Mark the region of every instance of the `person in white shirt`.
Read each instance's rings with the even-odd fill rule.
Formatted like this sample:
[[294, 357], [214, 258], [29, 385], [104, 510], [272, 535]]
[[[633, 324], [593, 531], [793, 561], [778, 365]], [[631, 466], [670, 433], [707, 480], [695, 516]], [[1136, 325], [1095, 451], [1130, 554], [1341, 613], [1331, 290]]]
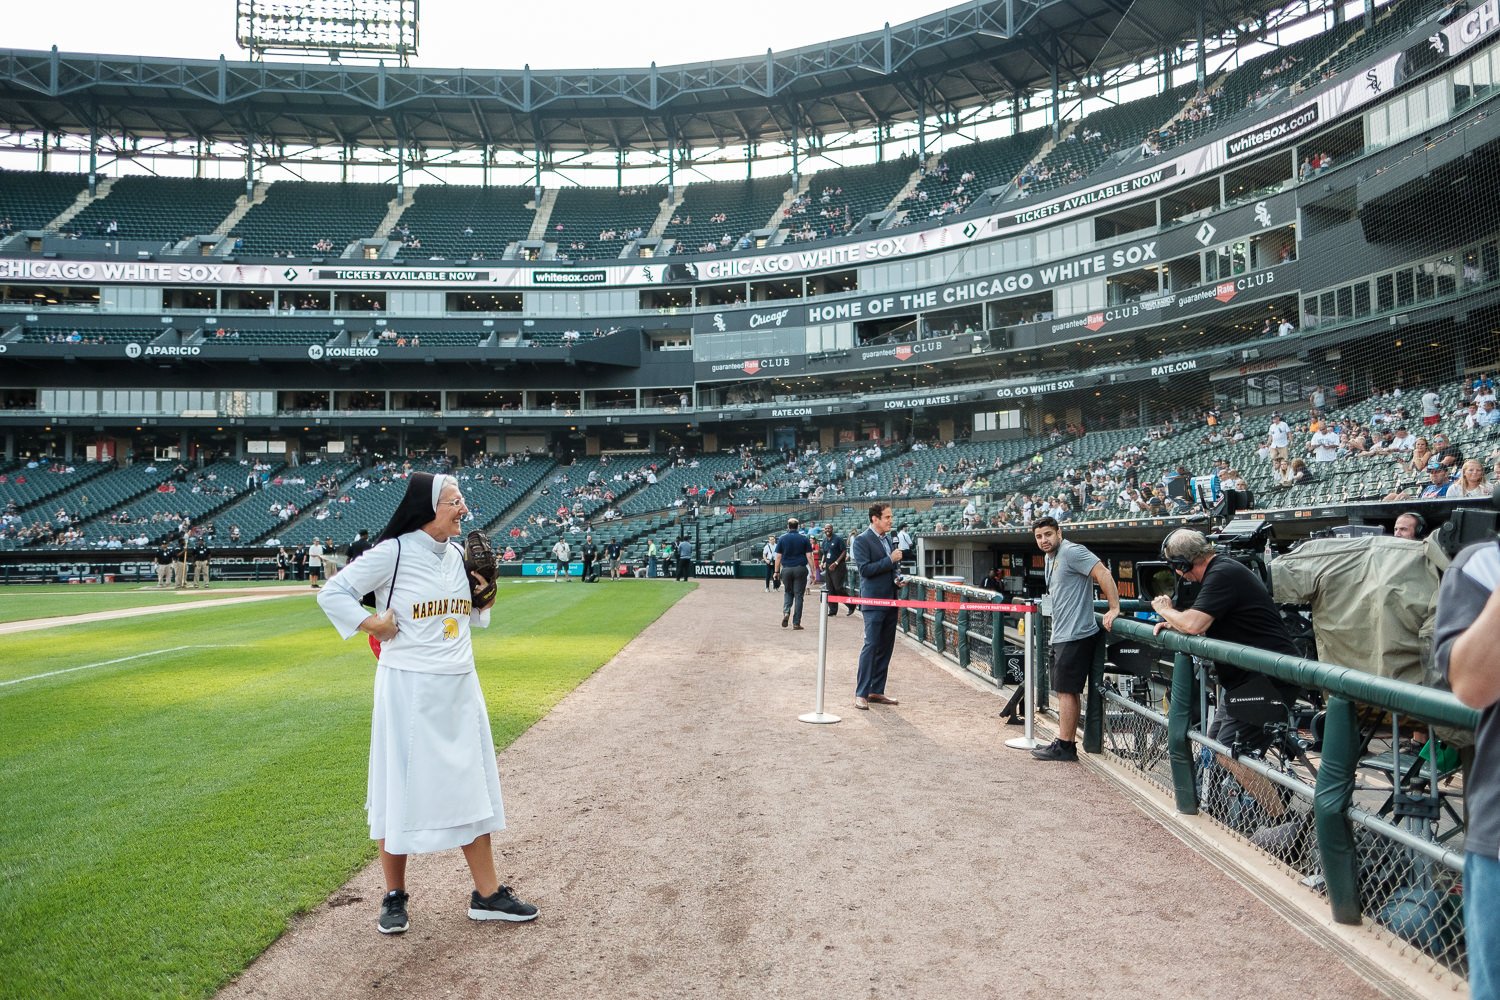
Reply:
[[1437, 392], [1428, 389], [1421, 397], [1421, 402], [1423, 421], [1423, 426], [1431, 426], [1437, 424], [1441, 417], [1441, 398]]
[[1325, 424], [1317, 433], [1313, 434], [1309, 441], [1309, 450], [1312, 450], [1316, 461], [1321, 463], [1332, 462], [1337, 459], [1340, 443], [1340, 435], [1330, 426]]
[[554, 576], [555, 583], [565, 580], [571, 582], [569, 566], [571, 558], [571, 547], [566, 538], [560, 538], [551, 549], [556, 565]]
[[497, 878], [490, 835], [506, 826], [489, 717], [475, 667], [470, 628], [489, 626], [489, 605], [475, 608], [461, 548], [454, 544], [467, 509], [458, 484], [451, 476], [412, 473], [403, 500], [376, 544], [332, 579], [317, 601], [343, 639], [366, 632], [377, 657], [366, 808], [371, 838], [380, 842], [380, 859], [386, 887], [376, 928], [383, 934], [397, 934], [408, 930], [406, 874], [408, 855], [461, 848], [474, 882], [467, 915], [474, 920], [530, 921], [538, 909], [517, 899]]
[[307, 549], [307, 570], [312, 589], [320, 588], [319, 577], [322, 570], [324, 550], [319, 540], [315, 537]]
[[1289, 458], [1289, 448], [1291, 429], [1279, 413], [1273, 413], [1269, 427], [1267, 440], [1270, 450], [1269, 457], [1271, 461]]

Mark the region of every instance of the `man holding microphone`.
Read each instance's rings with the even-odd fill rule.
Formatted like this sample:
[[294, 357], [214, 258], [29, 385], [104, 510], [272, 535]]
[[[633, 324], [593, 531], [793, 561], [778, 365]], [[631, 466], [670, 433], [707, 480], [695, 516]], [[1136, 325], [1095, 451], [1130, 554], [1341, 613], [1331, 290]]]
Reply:
[[[892, 527], [892, 509], [889, 503], [875, 503], [868, 508], [869, 528], [853, 539], [850, 548], [860, 575], [860, 597], [895, 599], [900, 581], [899, 566], [906, 553], [900, 548], [893, 547], [888, 537]], [[898, 702], [884, 694], [898, 619], [898, 608], [866, 605], [863, 607], [864, 643], [859, 658], [855, 704], [858, 710], [868, 710], [871, 703], [895, 706]]]

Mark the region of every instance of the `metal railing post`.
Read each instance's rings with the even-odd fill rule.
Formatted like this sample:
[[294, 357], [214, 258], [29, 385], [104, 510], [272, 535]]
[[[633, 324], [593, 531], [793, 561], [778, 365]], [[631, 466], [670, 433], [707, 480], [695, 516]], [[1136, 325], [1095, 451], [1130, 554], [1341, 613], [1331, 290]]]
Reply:
[[824, 712], [827, 649], [829, 593], [826, 589], [820, 592], [819, 603], [819, 630], [815, 688], [815, 711], [798, 716], [800, 721], [813, 724], [830, 724], [839, 722], [841, 717]]
[[[1352, 800], [1359, 753], [1359, 726], [1354, 704], [1345, 698], [1333, 696], [1327, 699], [1321, 759], [1316, 779], [1313, 810], [1317, 844], [1333, 919], [1338, 923], [1358, 925], [1362, 922], [1359, 888], [1357, 850], [1347, 812]], [[1399, 795], [1400, 773], [1394, 775]]]
[[961, 609], [958, 613], [957, 620], [957, 635], [956, 640], [958, 665], [963, 668], [968, 668], [971, 660], [971, 653], [968, 632], [970, 621], [969, 611]]
[[1106, 648], [1105, 639], [1108, 633], [1099, 633], [1089, 673], [1083, 724], [1083, 748], [1087, 753], [1098, 754], [1103, 752], [1104, 708], [1102, 689]]
[[1174, 655], [1168, 716], [1168, 752], [1170, 761], [1176, 807], [1179, 813], [1195, 816], [1199, 810], [1196, 778], [1193, 760], [1193, 747], [1188, 735], [1197, 698], [1196, 685], [1197, 680], [1191, 657], [1184, 653], [1179, 652]]
[[[933, 614], [933, 645], [937, 652], [942, 653], [946, 651], [946, 632], [944, 627], [946, 614], [945, 610], [941, 608], [936, 608]], [[932, 589], [933, 597], [940, 602], [945, 600], [947, 596], [946, 592], [939, 585]]]

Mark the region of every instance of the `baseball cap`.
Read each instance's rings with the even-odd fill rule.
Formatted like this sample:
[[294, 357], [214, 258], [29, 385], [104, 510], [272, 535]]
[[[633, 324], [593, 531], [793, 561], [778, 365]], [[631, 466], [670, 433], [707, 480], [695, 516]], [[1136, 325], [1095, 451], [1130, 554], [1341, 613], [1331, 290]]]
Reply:
[[1445, 469], [1440, 460], [1435, 458], [1430, 460], [1426, 468], [1430, 472]]

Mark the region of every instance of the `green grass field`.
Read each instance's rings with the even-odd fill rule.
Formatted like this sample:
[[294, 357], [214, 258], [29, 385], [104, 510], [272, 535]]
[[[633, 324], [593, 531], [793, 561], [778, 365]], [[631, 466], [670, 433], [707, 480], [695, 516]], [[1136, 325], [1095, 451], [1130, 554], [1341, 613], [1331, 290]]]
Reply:
[[[150, 606], [192, 603], [266, 590], [268, 583], [215, 583], [210, 590], [161, 590], [152, 585], [129, 584], [20, 586], [0, 589], [0, 623]], [[310, 586], [302, 582], [301, 587], [312, 593]]]
[[[210, 994], [250, 962], [285, 929], [291, 916], [315, 906], [374, 856], [362, 813], [374, 662], [362, 638], [341, 642], [309, 595], [0, 636], [0, 946], [0, 997], [200, 997]], [[665, 581], [604, 587], [504, 583], [492, 626], [475, 632], [476, 657], [498, 747], [506, 746], [692, 587]], [[80, 612], [67, 595], [5, 590], [6, 618], [37, 617]], [[104, 591], [101, 601], [136, 596]]]

